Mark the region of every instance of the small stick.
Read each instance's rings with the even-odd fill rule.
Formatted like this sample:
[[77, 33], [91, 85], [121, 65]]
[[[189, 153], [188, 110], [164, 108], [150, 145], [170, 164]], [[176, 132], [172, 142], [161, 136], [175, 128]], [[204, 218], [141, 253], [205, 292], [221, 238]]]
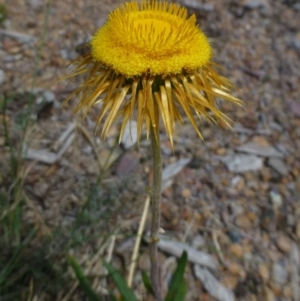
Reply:
[[149, 195], [146, 199], [144, 206], [144, 208], [141, 219], [139, 227], [137, 234], [136, 242], [135, 243], [133, 252], [131, 260], [128, 278], [127, 282], [129, 287], [131, 288], [133, 279], [134, 271], [135, 271], [138, 254], [139, 249], [143, 231], [144, 229], [145, 224], [149, 206], [150, 202], [150, 198]]

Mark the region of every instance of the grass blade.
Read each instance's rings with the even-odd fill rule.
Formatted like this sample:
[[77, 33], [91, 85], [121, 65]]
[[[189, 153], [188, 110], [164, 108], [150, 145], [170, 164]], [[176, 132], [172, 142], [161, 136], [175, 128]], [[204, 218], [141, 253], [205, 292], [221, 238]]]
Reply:
[[109, 296], [111, 301], [119, 301], [115, 295], [110, 291], [109, 292]]
[[114, 267], [104, 260], [104, 264], [109, 273], [116, 285], [122, 297], [127, 301], [137, 301], [137, 300], [133, 292], [128, 286], [125, 280], [118, 270], [117, 272], [117, 270]]
[[180, 301], [184, 300], [185, 295], [186, 291], [186, 285], [184, 281], [184, 273], [187, 261], [187, 253], [185, 250], [182, 255], [178, 261], [178, 264], [176, 269], [173, 275], [171, 283], [169, 290], [165, 299], [165, 301], [173, 301], [175, 300]]
[[23, 252], [35, 234], [37, 230], [33, 229], [23, 244], [18, 247], [9, 261], [6, 265], [0, 272], [0, 286], [3, 285], [9, 276], [10, 274], [17, 265], [23, 253]]
[[87, 278], [84, 274], [81, 268], [73, 257], [69, 256], [68, 255], [68, 259], [76, 275], [77, 279], [79, 282], [81, 287], [90, 301], [102, 301], [92, 288]]
[[145, 273], [147, 272], [142, 271], [142, 280], [145, 287], [148, 293], [150, 293], [154, 298], [154, 293], [151, 283], [149, 276]]
[[179, 287], [178, 288], [177, 293], [176, 291], [176, 295], [175, 298], [171, 301], [184, 301], [185, 299], [185, 298], [187, 291], [187, 286], [186, 281], [183, 280]]

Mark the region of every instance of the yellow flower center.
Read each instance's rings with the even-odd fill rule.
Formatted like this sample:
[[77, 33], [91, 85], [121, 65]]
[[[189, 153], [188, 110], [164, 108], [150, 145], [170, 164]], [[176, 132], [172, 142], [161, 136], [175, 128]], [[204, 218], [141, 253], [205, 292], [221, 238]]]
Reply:
[[153, 75], [164, 75], [181, 73], [183, 69], [196, 69], [208, 63], [211, 56], [211, 48], [206, 37], [203, 33], [196, 25], [196, 19], [194, 15], [187, 19], [187, 10], [175, 4], [169, 4], [165, 2], [147, 1], [139, 5], [135, 2], [127, 3], [120, 8], [111, 13], [108, 20], [105, 25], [98, 30], [91, 41], [93, 60], [104, 63], [119, 73], [128, 77], [132, 77], [147, 73]]

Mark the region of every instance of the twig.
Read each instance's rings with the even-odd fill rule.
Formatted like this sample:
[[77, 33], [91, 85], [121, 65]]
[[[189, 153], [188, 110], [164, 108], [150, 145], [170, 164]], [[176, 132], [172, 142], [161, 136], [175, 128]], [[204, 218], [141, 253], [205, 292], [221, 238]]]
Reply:
[[75, 122], [72, 122], [67, 128], [60, 136], [56, 142], [54, 143], [52, 149], [53, 147], [54, 151], [58, 151], [58, 149], [61, 145], [74, 130], [75, 130], [76, 124]]
[[82, 133], [91, 145], [93, 149], [95, 155], [97, 159], [99, 167], [99, 170], [103, 169], [102, 168], [101, 160], [99, 155], [95, 144], [87, 131], [82, 125], [78, 123], [77, 126], [81, 131]]
[[224, 263], [224, 257], [219, 243], [217, 237], [217, 233], [216, 231], [212, 231], [213, 242], [214, 242], [217, 253], [218, 256], [220, 261], [223, 263]]
[[29, 284], [29, 292], [27, 301], [32, 301], [33, 291], [33, 286], [34, 284], [33, 283], [34, 281], [32, 277]]
[[182, 239], [182, 243], [183, 241], [184, 243], [190, 234], [195, 222], [195, 213], [194, 213], [192, 218], [190, 222], [188, 223], [187, 228]]
[[45, 221], [44, 220], [42, 216], [32, 201], [27, 195], [24, 191], [23, 193], [24, 197], [27, 204], [29, 208], [31, 208], [35, 213], [37, 217], [39, 222], [41, 223], [44, 234], [49, 236], [52, 237], [52, 233], [48, 226], [47, 226]]
[[[92, 259], [87, 265], [86, 269], [84, 271], [84, 275], [88, 275], [96, 262], [103, 253], [107, 245], [106, 243], [102, 245]], [[75, 291], [79, 284], [79, 283], [80, 282], [76, 281], [68, 292], [60, 301], [68, 301], [71, 297]], [[82, 261], [81, 264], [83, 263]]]
[[139, 248], [145, 224], [149, 206], [150, 202], [150, 198], [149, 195], [146, 199], [140, 223], [134, 248], [132, 256], [131, 261], [128, 278], [127, 282], [129, 287], [133, 286], [132, 285], [133, 277], [136, 265], [136, 263], [138, 255]]
[[37, 39], [37, 38], [31, 35], [21, 33], [13, 31], [3, 30], [5, 29], [0, 29], [0, 35], [3, 35], [11, 37], [19, 40], [23, 42], [28, 42], [33, 41], [34, 43]]
[[114, 247], [115, 246], [116, 236], [114, 233], [111, 237], [111, 242], [109, 246], [108, 253], [106, 259], [107, 262], [110, 262], [111, 260]]

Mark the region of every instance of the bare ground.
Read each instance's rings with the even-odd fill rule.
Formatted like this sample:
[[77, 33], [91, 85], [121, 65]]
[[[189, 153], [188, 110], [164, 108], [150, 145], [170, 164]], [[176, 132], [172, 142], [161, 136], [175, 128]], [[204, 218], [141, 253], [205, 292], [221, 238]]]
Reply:
[[[247, 0], [241, 1], [215, 0], [205, 3], [187, 0], [179, 3], [187, 6], [190, 13], [195, 13], [201, 27], [209, 37], [214, 48], [215, 61], [226, 68], [224, 73], [239, 89], [234, 93], [245, 101], [244, 109], [222, 105], [224, 110], [235, 123], [232, 129], [214, 127], [205, 123], [199, 124], [204, 137], [204, 142], [198, 139], [188, 123], [178, 130], [178, 139], [173, 153], [163, 129], [161, 133], [164, 168], [174, 163], [178, 169], [164, 189], [162, 201], [162, 227], [167, 237], [210, 255], [210, 260], [218, 261], [218, 267], [195, 271], [195, 263], [190, 262], [186, 272], [189, 289], [186, 300], [225, 300], [225, 294], [217, 296], [202, 277], [207, 272], [215, 279], [214, 288], [222, 285], [229, 297], [235, 296], [235, 300], [299, 301], [300, 179], [300, 101], [300, 9], [298, 1]], [[93, 108], [84, 122], [72, 118], [72, 104], [61, 106], [62, 101], [77, 85], [55, 82], [67, 72], [66, 66], [81, 52], [81, 47], [105, 20], [108, 13], [123, 1], [70, 0], [46, 2], [35, 0], [2, 0], [7, 10], [7, 19], [0, 27], [0, 94], [9, 98], [5, 114], [0, 115], [1, 123], [7, 125], [13, 149], [17, 150], [22, 140], [25, 112], [31, 100], [30, 119], [24, 143], [29, 150], [15, 178], [12, 173], [11, 156], [3, 125], [0, 129], [0, 176], [1, 195], [5, 196], [10, 210], [19, 197], [11, 192], [18, 181], [22, 180], [22, 217], [21, 238], [27, 238], [29, 225], [35, 225], [39, 232], [31, 242], [25, 258], [28, 264], [44, 276], [41, 284], [37, 273], [18, 283], [18, 289], [23, 292], [24, 300], [84, 300], [66, 262], [66, 253], [73, 254], [85, 270], [99, 294], [106, 295], [106, 289], [112, 285], [103, 275], [102, 258], [111, 259], [113, 265], [127, 275], [134, 242], [152, 173], [149, 141], [143, 140], [139, 149], [117, 144], [118, 124], [113, 127], [107, 140], [102, 142], [93, 132], [98, 108]], [[148, 300], [141, 281], [140, 270], [149, 271], [146, 239], [142, 244], [133, 286], [140, 300]], [[180, 245], [176, 244], [169, 251], [161, 249], [163, 280], [166, 287], [176, 264], [174, 256]], [[148, 231], [149, 215], [144, 233]], [[10, 255], [3, 251], [3, 259]]]

